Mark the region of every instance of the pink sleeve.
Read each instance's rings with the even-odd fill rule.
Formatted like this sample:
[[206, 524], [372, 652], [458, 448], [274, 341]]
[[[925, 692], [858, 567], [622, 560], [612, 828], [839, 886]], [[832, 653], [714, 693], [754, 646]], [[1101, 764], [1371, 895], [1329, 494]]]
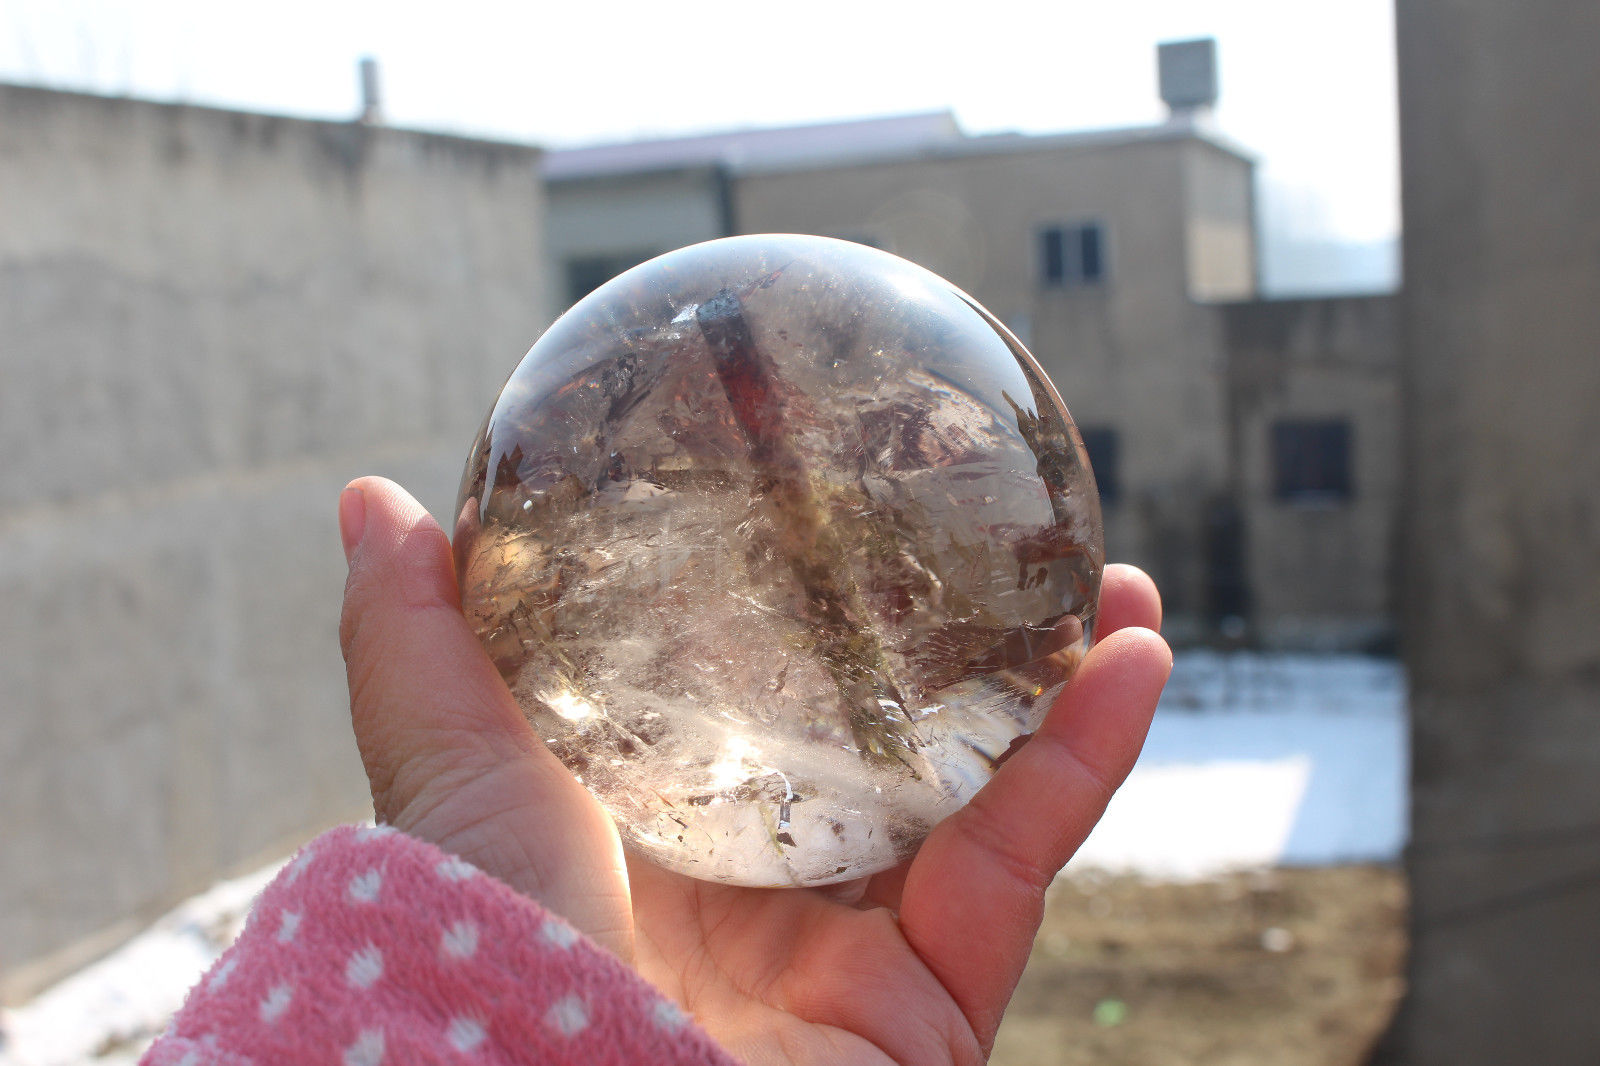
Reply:
[[253, 1066], [326, 1063], [332, 1066], [407, 1066], [438, 1063], [508, 1066], [512, 1064], [684, 1064], [733, 1066], [734, 1061], [674, 1005], [615, 958], [525, 896], [433, 846], [384, 827], [335, 829], [308, 844], [261, 894], [240, 937], [192, 991], [167, 1032], [145, 1055], [140, 1066]]

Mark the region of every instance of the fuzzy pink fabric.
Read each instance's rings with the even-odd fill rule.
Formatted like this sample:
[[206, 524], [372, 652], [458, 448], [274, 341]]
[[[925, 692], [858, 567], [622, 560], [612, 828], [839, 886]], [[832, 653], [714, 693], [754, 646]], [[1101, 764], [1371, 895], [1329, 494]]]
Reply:
[[381, 827], [334, 829], [308, 844], [261, 894], [239, 939], [192, 991], [168, 1031], [145, 1055], [140, 1066], [266, 1066], [270, 1064], [361, 1066], [560, 1064], [732, 1065], [735, 1061], [648, 983], [538, 904], [471, 866], [418, 839]]

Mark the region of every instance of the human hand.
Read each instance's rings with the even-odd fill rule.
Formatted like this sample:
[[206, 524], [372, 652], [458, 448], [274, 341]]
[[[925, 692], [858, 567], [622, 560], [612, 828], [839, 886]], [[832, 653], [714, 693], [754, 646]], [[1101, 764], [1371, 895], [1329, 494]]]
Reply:
[[354, 727], [380, 820], [460, 856], [559, 914], [681, 1004], [731, 1053], [749, 1063], [978, 1063], [986, 1057], [1041, 920], [1046, 887], [1090, 832], [1138, 754], [1172, 659], [1159, 635], [1160, 599], [1149, 577], [1128, 566], [1106, 568], [1095, 645], [1035, 736], [1009, 759], [966, 808], [936, 826], [913, 861], [869, 879], [827, 889], [750, 889], [699, 881], [626, 858], [609, 816], [533, 732], [461, 614], [448, 538], [423, 508], [392, 481], [364, 477], [340, 497], [340, 522], [351, 567], [341, 624]]

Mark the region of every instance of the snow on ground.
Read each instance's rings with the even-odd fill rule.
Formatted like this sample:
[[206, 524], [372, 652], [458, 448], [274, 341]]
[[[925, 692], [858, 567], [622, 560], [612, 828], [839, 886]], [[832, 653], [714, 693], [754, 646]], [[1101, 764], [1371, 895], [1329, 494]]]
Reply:
[[1281, 864], [1308, 865], [1397, 860], [1406, 838], [1409, 767], [1404, 673], [1394, 660], [1347, 656], [1282, 656], [1190, 652], [1179, 655], [1140, 761], [1069, 870], [1101, 869], [1171, 879], [1205, 878], [1231, 869]]
[[282, 865], [276, 862], [263, 870], [221, 883], [182, 904], [115, 952], [53, 986], [19, 1009], [0, 1012], [0, 1066], [72, 1066], [91, 1062], [100, 1066], [131, 1066], [183, 1001], [185, 993], [237, 935], [250, 904]]
[[[1187, 652], [1179, 656], [1140, 762], [1068, 872], [1114, 871], [1168, 879], [1197, 879], [1238, 868], [1396, 860], [1405, 841], [1408, 772], [1404, 674], [1395, 661], [1363, 657]], [[113, 954], [70, 977], [18, 1009], [0, 1012], [0, 1066], [132, 1066], [144, 1046], [162, 1029], [188, 989], [237, 933], [249, 903], [277, 870], [276, 864], [246, 877], [222, 883], [185, 903]]]

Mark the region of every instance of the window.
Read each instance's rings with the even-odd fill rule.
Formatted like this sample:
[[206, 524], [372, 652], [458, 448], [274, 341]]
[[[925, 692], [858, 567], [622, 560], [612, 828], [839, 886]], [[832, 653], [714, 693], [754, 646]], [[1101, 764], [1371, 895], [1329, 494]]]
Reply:
[[659, 254], [654, 250], [571, 257], [565, 261], [568, 301], [575, 303], [606, 282], [627, 270]]
[[1093, 471], [1098, 492], [1102, 504], [1116, 503], [1120, 496], [1119, 455], [1117, 431], [1109, 427], [1084, 428], [1080, 431]]
[[1100, 223], [1092, 222], [1076, 225], [1055, 225], [1043, 227], [1038, 231], [1040, 277], [1043, 285], [1049, 288], [1077, 288], [1098, 286], [1105, 282], [1107, 273], [1104, 228]]
[[1272, 426], [1272, 445], [1275, 495], [1279, 500], [1309, 502], [1336, 502], [1350, 499], [1352, 495], [1350, 456], [1351, 429], [1346, 420], [1280, 421]]

